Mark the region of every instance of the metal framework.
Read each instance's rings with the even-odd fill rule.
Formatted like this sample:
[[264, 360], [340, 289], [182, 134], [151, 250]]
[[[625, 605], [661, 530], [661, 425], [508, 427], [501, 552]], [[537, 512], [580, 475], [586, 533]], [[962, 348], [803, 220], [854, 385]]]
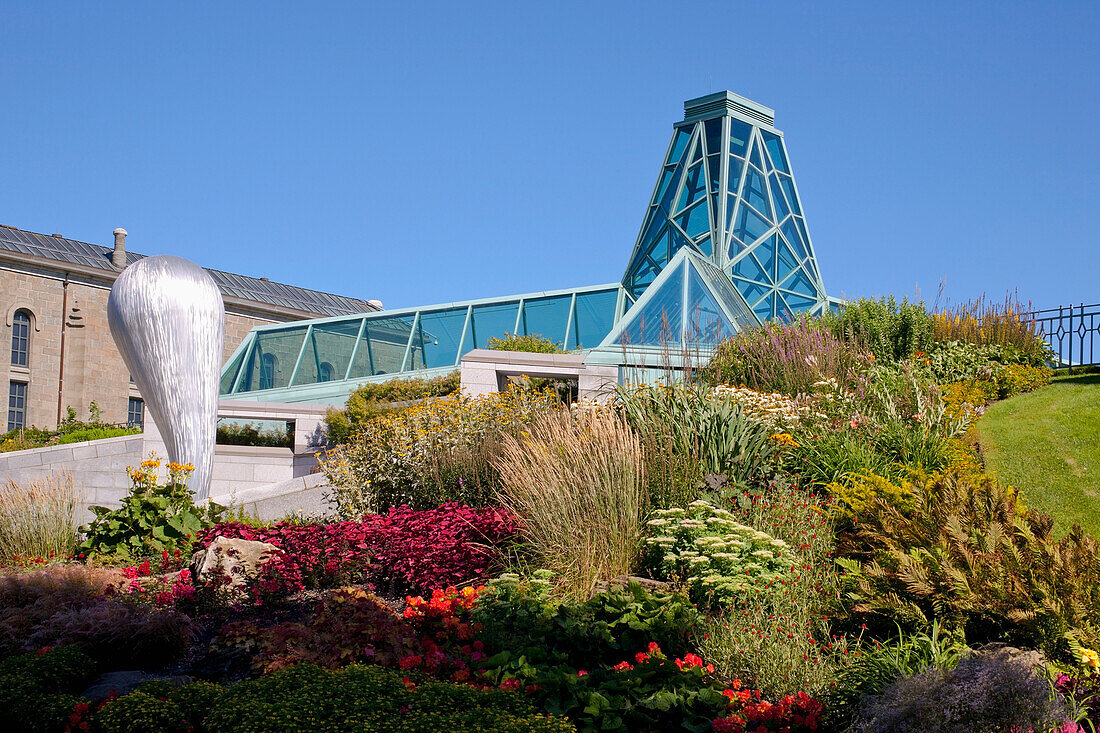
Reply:
[[1067, 368], [1071, 374], [1074, 367], [1088, 366], [1100, 364], [1100, 304], [1082, 305], [1072, 305], [1030, 312], [1021, 316], [1025, 320], [1029, 320], [1034, 324], [1035, 333], [1047, 341], [1054, 353], [1054, 369]]
[[313, 320], [255, 328], [236, 351], [222, 373], [221, 394], [232, 398], [285, 402], [340, 402], [359, 384], [414, 373], [426, 375], [452, 371], [465, 353], [507, 333], [538, 334], [562, 343], [567, 350], [591, 350], [586, 362], [651, 366], [668, 350], [704, 356], [720, 340], [768, 319], [785, 319], [839, 305], [825, 293], [782, 134], [774, 125], [774, 111], [729, 91], [685, 101], [685, 118], [675, 127], [623, 281], [617, 284]]
[[727, 91], [685, 102], [685, 120], [676, 125], [622, 284], [630, 294], [639, 297], [681, 248], [691, 249], [725, 272], [760, 319], [788, 319], [801, 312], [818, 312], [828, 304], [781, 131], [774, 127], [774, 110]]

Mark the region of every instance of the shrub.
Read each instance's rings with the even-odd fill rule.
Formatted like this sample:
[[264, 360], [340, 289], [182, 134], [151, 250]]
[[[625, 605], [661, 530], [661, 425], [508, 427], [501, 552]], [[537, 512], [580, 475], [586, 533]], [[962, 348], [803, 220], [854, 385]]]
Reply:
[[430, 508], [452, 500], [476, 506], [488, 505], [499, 482], [492, 460], [503, 436], [524, 430], [536, 417], [558, 407], [558, 400], [551, 392], [533, 392], [513, 387], [503, 392], [472, 398], [460, 393], [419, 403], [403, 410], [386, 414], [366, 422], [352, 441], [323, 457], [321, 467], [332, 486], [332, 496], [343, 519], [404, 504], [417, 509]]
[[228, 624], [220, 630], [217, 645], [219, 649], [243, 649], [251, 653], [253, 669], [268, 673], [304, 662], [327, 668], [336, 668], [352, 662], [365, 662], [395, 667], [399, 660], [422, 652], [416, 633], [393, 610], [366, 591], [350, 588], [334, 591], [324, 599], [306, 622], [286, 622], [263, 627], [252, 621], [239, 621]]
[[274, 427], [266, 429], [250, 423], [239, 424], [220, 422], [217, 427], [216, 434], [216, 444], [221, 445], [233, 445], [275, 447], [282, 447], [289, 448], [293, 446], [293, 430], [290, 422], [282, 430]]
[[0, 727], [7, 731], [24, 731], [28, 733], [59, 733], [64, 730], [69, 717], [80, 700], [77, 694], [96, 674], [95, 662], [76, 646], [54, 649], [45, 649], [4, 660], [0, 664]]
[[1009, 364], [1004, 369], [999, 384], [999, 397], [1009, 397], [1035, 390], [1050, 383], [1053, 373], [1049, 367], [1043, 366], [1038, 367], [1019, 364]]
[[387, 514], [366, 516], [359, 521], [349, 521], [320, 525], [281, 522], [268, 527], [257, 527], [235, 522], [215, 526], [199, 535], [198, 543], [205, 547], [217, 536], [267, 542], [280, 548], [297, 567], [303, 584], [310, 588], [327, 587], [362, 581], [364, 577], [417, 589], [437, 587], [441, 584], [459, 584], [486, 577], [501, 561], [501, 547], [514, 540], [518, 527], [512, 515], [500, 509], [474, 509], [456, 504], [447, 504], [431, 510], [417, 511], [404, 507], [392, 508]]
[[823, 699], [826, 711], [825, 718], [829, 729], [846, 729], [858, 712], [859, 704], [864, 697], [880, 695], [897, 680], [931, 670], [952, 671], [969, 650], [959, 637], [943, 633], [938, 623], [933, 623], [930, 633], [919, 632], [911, 634], [899, 633], [897, 637], [884, 643], [863, 643], [854, 648], [849, 664], [837, 675], [836, 684], [830, 687]]
[[202, 725], [207, 730], [249, 730], [257, 733], [302, 730], [329, 732], [352, 730], [384, 733], [461, 730], [481, 731], [488, 733], [562, 732], [573, 730], [567, 721], [538, 714], [530, 704], [514, 693], [437, 682], [420, 685], [404, 682], [401, 674], [376, 667], [353, 665], [332, 673], [310, 665], [300, 665], [258, 679], [243, 682], [229, 689], [204, 717]]
[[18, 562], [19, 558], [67, 559], [72, 553], [77, 542], [75, 521], [76, 495], [71, 474], [65, 472], [20, 484], [10, 481], [4, 486], [0, 486], [0, 566]]
[[556, 342], [536, 334], [522, 335], [507, 333], [504, 338], [489, 337], [488, 348], [492, 350], [552, 354], [559, 353], [566, 353], [560, 342]]
[[751, 586], [776, 584], [788, 578], [797, 558], [787, 543], [736, 521], [730, 511], [716, 508], [704, 501], [694, 501], [685, 509], [658, 510], [647, 524], [657, 535], [646, 540], [646, 544], [653, 550], [653, 560], [664, 577], [680, 580], [690, 588], [693, 599], [699, 604], [720, 608], [733, 602]]
[[933, 322], [923, 302], [896, 301], [893, 296], [879, 299], [861, 299], [847, 303], [838, 313], [827, 312], [821, 316], [822, 321], [838, 337], [858, 344], [882, 361], [896, 361], [911, 358], [919, 352], [927, 352], [933, 341]]
[[878, 698], [869, 698], [861, 707], [859, 718], [853, 728], [854, 733], [914, 733], [926, 731], [1013, 730], [1050, 730], [1067, 719], [1067, 708], [1054, 694], [1048, 681], [1038, 675], [1042, 660], [1036, 652], [1022, 653], [1009, 647], [993, 651], [969, 655], [952, 671], [935, 668], [895, 681]]
[[499, 656], [486, 662], [486, 666], [502, 666], [513, 660], [523, 659], [533, 664], [566, 664], [578, 669], [601, 665], [609, 667], [624, 658], [631, 658], [655, 641], [672, 654], [681, 655], [690, 651], [689, 637], [700, 618], [693, 606], [682, 593], [645, 590], [636, 581], [626, 586], [614, 585], [584, 601], [559, 601], [553, 598], [549, 572], [539, 571], [534, 577], [523, 579], [515, 575], [505, 575], [491, 581], [478, 598], [469, 618], [478, 626], [477, 638], [483, 642], [486, 654]]
[[778, 482], [761, 493], [742, 494], [731, 506], [736, 520], [784, 541], [798, 552], [799, 561], [782, 582], [749, 586], [726, 611], [708, 617], [695, 637], [700, 653], [713, 662], [726, 678], [733, 677], [749, 680], [772, 700], [805, 691], [812, 695], [827, 690], [836, 673], [847, 660], [847, 638], [834, 636], [824, 619], [839, 611], [839, 580], [834, 558], [833, 510], [831, 502]]
[[110, 702], [92, 717], [98, 731], [105, 733], [144, 733], [148, 731], [157, 731], [165, 733], [190, 733], [194, 728], [187, 720], [181, 706], [166, 698], [156, 697], [144, 691], [135, 691]]
[[608, 410], [582, 411], [575, 418], [565, 411], [545, 416], [535, 422], [523, 438], [506, 436], [495, 466], [500, 474], [502, 486], [499, 495], [501, 503], [520, 519], [523, 533], [542, 566], [554, 572], [561, 580], [562, 590], [574, 597], [586, 596], [596, 582], [629, 573], [641, 546], [643, 516], [648, 506], [644, 460], [639, 439], [624, 418]]
[[193, 470], [193, 466], [169, 463], [167, 482], [163, 485], [157, 484], [160, 461], [154, 457], [142, 462], [139, 468], [128, 468], [133, 486], [119, 509], [112, 510], [98, 506], [90, 507], [96, 518], [80, 531], [87, 536], [78, 548], [87, 554], [143, 556], [187, 548], [193, 535], [216, 522], [225, 508], [211, 502], [203, 508], [196, 507], [185, 480]]
[[[651, 438], [646, 444], [668, 447], [674, 453], [693, 458], [703, 473], [724, 475], [728, 483], [739, 486], [766, 480], [775, 470], [774, 462], [780, 446], [771, 438], [775, 431], [764, 422], [749, 418], [738, 402], [724, 392], [714, 393], [699, 385], [666, 386], [655, 384], [619, 389], [618, 402], [626, 418], [635, 431]], [[647, 464], [651, 465], [664, 458], [664, 450], [648, 457]]]
[[329, 444], [341, 444], [347, 442], [372, 419], [393, 409], [392, 403], [404, 402], [432, 397], [446, 396], [458, 391], [460, 384], [460, 372], [456, 371], [449, 374], [432, 378], [402, 378], [360, 385], [350, 396], [343, 410], [329, 409], [326, 414], [326, 436]]
[[897, 620], [908, 628], [923, 628], [936, 618], [949, 630], [962, 629], [972, 644], [1001, 639], [1041, 647], [1051, 658], [1070, 658], [1068, 636], [1083, 644], [1095, 644], [1100, 612], [1100, 546], [1076, 525], [1062, 541], [1053, 540], [1051, 517], [1018, 509], [1016, 493], [998, 486], [992, 479], [954, 468], [913, 482], [914, 511], [903, 512], [895, 506], [879, 501], [862, 514], [852, 536], [846, 539], [845, 554], [856, 556], [838, 561], [851, 573], [852, 612]]
[[8, 655], [32, 650], [29, 640], [30, 635], [39, 629], [49, 625], [49, 620], [53, 615], [69, 608], [86, 606], [121, 583], [123, 579], [120, 573], [94, 567], [78, 565], [54, 565], [46, 568], [18, 575], [0, 576], [0, 655]]
[[726, 384], [743, 385], [752, 389], [792, 395], [813, 393], [815, 383], [832, 380], [843, 389], [855, 389], [862, 381], [862, 375], [873, 357], [856, 344], [841, 339], [817, 319], [801, 318], [790, 324], [771, 322], [759, 328], [743, 331], [733, 338], [719, 344], [704, 372], [709, 385]]
[[903, 478], [895, 482], [871, 472], [865, 472], [853, 475], [849, 474], [845, 481], [829, 483], [825, 489], [836, 499], [836, 512], [850, 522], [855, 520], [877, 502], [881, 502], [897, 508], [903, 514], [912, 510], [914, 505], [913, 494], [911, 484]]
[[971, 379], [942, 385], [941, 388], [946, 414], [950, 417], [966, 419], [972, 418], [980, 413], [984, 407], [997, 399], [999, 392], [996, 382], [989, 380]]
[[1027, 307], [1019, 303], [1010, 293], [1002, 303], [995, 303], [983, 297], [933, 315], [933, 335], [936, 342], [965, 341], [973, 344], [1001, 346], [1022, 356], [1018, 361], [1036, 366], [1049, 362], [1051, 355], [1049, 347], [1037, 334], [1036, 324], [1026, 316]]

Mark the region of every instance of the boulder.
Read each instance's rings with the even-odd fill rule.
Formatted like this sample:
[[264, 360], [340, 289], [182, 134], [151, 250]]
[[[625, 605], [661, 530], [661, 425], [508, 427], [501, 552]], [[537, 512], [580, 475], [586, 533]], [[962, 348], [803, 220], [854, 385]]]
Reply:
[[269, 543], [224, 537], [218, 537], [204, 550], [200, 550], [192, 556], [190, 567], [196, 583], [205, 580], [219, 573], [230, 579], [229, 588], [240, 588], [256, 575], [258, 567], [266, 554], [279, 550], [276, 546]]

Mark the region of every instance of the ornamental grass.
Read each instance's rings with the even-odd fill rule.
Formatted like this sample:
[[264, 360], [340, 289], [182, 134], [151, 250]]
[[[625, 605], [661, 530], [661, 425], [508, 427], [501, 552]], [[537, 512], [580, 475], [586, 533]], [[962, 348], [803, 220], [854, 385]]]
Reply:
[[1037, 325], [1028, 313], [1030, 305], [1021, 304], [1013, 294], [1008, 294], [1003, 302], [994, 302], [982, 297], [933, 314], [933, 335], [936, 342], [962, 341], [980, 345], [995, 345], [1015, 349], [1030, 357], [1033, 364], [1043, 364], [1047, 359], [1049, 350], [1043, 339], [1037, 335]]
[[7, 482], [6, 486], [0, 486], [0, 563], [5, 565], [18, 564], [37, 564], [70, 557], [76, 545], [75, 513], [77, 500], [72, 476], [66, 471], [23, 483]]
[[587, 598], [596, 582], [629, 573], [641, 549], [644, 516], [648, 506], [645, 463], [640, 440], [623, 417], [610, 411], [582, 411], [574, 418], [565, 410], [539, 418], [526, 433], [504, 437], [501, 453], [494, 464], [502, 479], [498, 500], [519, 519], [541, 567], [551, 570], [560, 581], [561, 591], [570, 598]]

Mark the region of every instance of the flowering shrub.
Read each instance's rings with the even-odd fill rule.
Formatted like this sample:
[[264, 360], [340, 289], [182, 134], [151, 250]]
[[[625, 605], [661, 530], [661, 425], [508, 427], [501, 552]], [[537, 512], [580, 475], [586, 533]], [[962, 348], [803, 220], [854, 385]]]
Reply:
[[403, 507], [393, 508], [386, 514], [365, 516], [361, 521], [346, 521], [323, 525], [299, 525], [283, 522], [259, 528], [236, 522], [214, 526], [200, 535], [199, 543], [205, 547], [217, 536], [269, 542], [286, 553], [261, 564], [261, 576], [272, 591], [278, 591], [277, 583], [290, 588], [296, 581], [309, 588], [330, 587], [361, 581], [364, 576], [379, 582], [386, 581], [411, 588], [428, 588], [442, 584], [456, 584], [485, 577], [500, 560], [500, 547], [516, 537], [517, 523], [511, 515], [500, 509], [474, 509], [457, 504], [447, 504], [432, 510], [418, 511]]
[[704, 501], [694, 501], [685, 509], [658, 510], [647, 524], [660, 535], [646, 539], [646, 544], [657, 551], [660, 571], [667, 577], [682, 579], [690, 586], [694, 599], [713, 607], [721, 607], [729, 604], [748, 587], [756, 585], [771, 585], [787, 578], [797, 559], [787, 543], [735, 520], [732, 512], [717, 508]]
[[98, 506], [90, 507], [96, 518], [80, 531], [87, 537], [78, 549], [89, 554], [136, 556], [158, 554], [162, 551], [186, 547], [192, 535], [216, 522], [225, 508], [211, 502], [202, 508], [196, 506], [185, 482], [195, 468], [188, 464], [168, 463], [168, 479], [164, 485], [158, 485], [160, 462], [155, 456], [142, 462], [139, 467], [127, 469], [132, 482], [130, 493], [122, 499], [122, 507], [112, 510]]
[[77, 646], [55, 648], [43, 647], [31, 652], [0, 661], [0, 728], [6, 731], [64, 731], [66, 723], [75, 706], [81, 701], [77, 694], [96, 676], [96, 662]]
[[811, 423], [825, 419], [826, 415], [818, 410], [814, 400], [806, 398], [795, 398], [776, 392], [755, 391], [746, 387], [736, 387], [723, 383], [711, 389], [710, 394], [713, 398], [727, 400], [738, 403], [747, 416], [777, 429], [785, 428], [803, 423]]
[[343, 444], [360, 431], [365, 424], [374, 418], [393, 409], [393, 404], [433, 397], [445, 396], [458, 391], [460, 387], [460, 372], [456, 370], [448, 374], [432, 378], [397, 378], [382, 382], [361, 384], [349, 397], [343, 410], [329, 409], [326, 414], [326, 438], [330, 445]]
[[953, 310], [932, 314], [933, 338], [938, 342], [963, 341], [978, 345], [986, 345], [998, 347], [1013, 355], [1013, 361], [1040, 365], [1046, 361], [1049, 355], [1049, 348], [1043, 339], [1037, 335], [1036, 323], [1025, 317], [1029, 307], [1020, 303], [1010, 293], [1002, 303], [994, 303], [983, 298], [956, 306]]
[[836, 500], [835, 511], [849, 521], [854, 521], [877, 501], [881, 501], [896, 507], [903, 513], [912, 510], [914, 503], [912, 485], [902, 478], [896, 482], [869, 471], [865, 471], [847, 477], [844, 481], [830, 483], [825, 488]]
[[321, 467], [333, 488], [333, 496], [341, 517], [348, 519], [402, 504], [423, 510], [451, 500], [482, 507], [490, 502], [498, 480], [490, 461], [501, 434], [514, 434], [529, 425], [535, 417], [560, 406], [553, 392], [535, 392], [512, 387], [503, 392], [474, 397], [459, 393], [424, 401], [410, 407], [369, 420], [349, 442], [322, 457]]

